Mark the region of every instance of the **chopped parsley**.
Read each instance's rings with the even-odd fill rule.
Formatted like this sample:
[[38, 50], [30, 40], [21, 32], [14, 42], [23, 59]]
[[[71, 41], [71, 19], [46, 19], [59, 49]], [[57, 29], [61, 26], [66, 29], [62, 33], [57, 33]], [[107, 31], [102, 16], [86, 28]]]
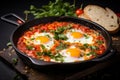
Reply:
[[64, 55], [63, 57], [60, 53], [56, 53], [55, 55], [50, 52], [51, 51], [45, 51], [41, 52], [36, 52], [37, 56], [49, 56], [50, 58], [56, 60], [54, 61], [58, 61], [63, 62], [65, 60], [63, 59]]
[[85, 34], [84, 35], [84, 36], [87, 40], [89, 37], [89, 35]]
[[91, 55], [96, 56], [97, 55], [96, 52], [92, 51], [88, 53], [85, 55], [90, 56]]
[[51, 32], [54, 34], [54, 39], [59, 40], [67, 40], [68, 38], [64, 33], [64, 32], [66, 29], [70, 29], [71, 27], [71, 25], [66, 25], [68, 26], [61, 26], [56, 29], [57, 30], [55, 30]]
[[75, 10], [75, 2], [74, 0], [74, 4], [71, 5], [69, 2], [66, 2], [62, 0], [55, 0], [54, 2], [50, 1], [49, 2], [47, 5], [43, 5], [42, 7], [38, 8], [33, 5], [31, 5], [29, 10], [25, 10], [24, 12], [26, 15], [26, 21], [27, 19], [29, 14], [31, 14], [36, 18], [46, 17], [51, 16], [77, 16], [75, 12], [76, 8]]
[[57, 53], [53, 58], [57, 61], [64, 62], [63, 56], [59, 53]]
[[56, 50], [62, 50], [67, 48], [69, 46], [67, 44], [61, 43], [60, 44], [60, 45], [56, 47]]
[[42, 56], [42, 53], [40, 52], [36, 52], [37, 56]]
[[105, 42], [101, 40], [97, 40], [97, 43], [100, 45], [104, 43]]
[[80, 49], [84, 50], [89, 49], [95, 51], [93, 50], [98, 50], [100, 48], [96, 47], [98, 46], [90, 45], [86, 43], [87, 44], [82, 44], [84, 45], [80, 46]]
[[25, 47], [29, 50], [33, 50], [35, 48], [32, 46], [28, 45]]
[[89, 44], [85, 43], [87, 44], [82, 44], [84, 45], [80, 46], [80, 49], [85, 50], [88, 48], [89, 48]]
[[90, 46], [90, 49], [93, 50], [97, 50], [100, 49], [96, 46]]
[[45, 46], [41, 44], [41, 48], [44, 50], [45, 50]]
[[31, 38], [30, 40], [35, 40], [35, 38]]
[[18, 59], [16, 58], [12, 58], [12, 62], [15, 66], [18, 62]]

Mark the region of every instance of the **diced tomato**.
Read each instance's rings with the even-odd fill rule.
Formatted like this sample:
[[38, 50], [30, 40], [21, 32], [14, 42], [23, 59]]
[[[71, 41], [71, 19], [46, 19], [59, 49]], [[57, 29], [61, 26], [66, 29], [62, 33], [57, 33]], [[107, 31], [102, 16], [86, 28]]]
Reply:
[[41, 51], [40, 45], [35, 45], [34, 47], [36, 51]]
[[27, 31], [25, 34], [25, 36], [30, 37], [33, 33], [31, 31]]
[[82, 14], [83, 12], [83, 10], [81, 9], [77, 9], [76, 12], [77, 17], [78, 16]]
[[39, 29], [44, 30], [46, 31], [48, 28], [45, 26], [43, 26]]
[[50, 61], [51, 58], [49, 56], [45, 56], [43, 57], [44, 61]]
[[104, 45], [100, 45], [99, 48], [101, 50], [97, 50], [97, 54], [99, 54], [99, 55], [104, 53], [105, 50], [105, 46]]
[[26, 50], [27, 55], [33, 58], [36, 58], [35, 51], [31, 50], [30, 51]]
[[32, 32], [33, 34], [37, 32], [41, 32], [40, 31], [39, 29], [34, 29]]
[[101, 45], [100, 44], [99, 49], [104, 50], [105, 50], [105, 46], [103, 45]]
[[90, 28], [82, 26], [79, 28], [84, 32], [91, 32], [90, 29]]
[[103, 42], [104, 38], [101, 36], [99, 36], [98, 35], [97, 40], [102, 40]]
[[22, 38], [18, 41], [17, 46], [23, 53], [26, 49], [26, 46], [24, 42], [22, 41], [25, 39]]
[[25, 46], [21, 46], [21, 45], [17, 47], [23, 52], [25, 52], [27, 50]]
[[59, 47], [60, 42], [59, 44], [59, 41], [55, 41], [55, 43], [53, 47], [51, 49], [53, 52], [55, 50], [58, 45]]
[[55, 26], [54, 25], [52, 26], [48, 26], [48, 29], [51, 30], [55, 30]]
[[95, 58], [96, 56], [95, 55], [91, 55], [90, 58], [91, 59]]
[[18, 43], [19, 44], [25, 40], [23, 37], [20, 37]]
[[80, 25], [73, 25], [73, 28], [78, 28], [76, 29], [80, 28]]
[[52, 45], [51, 51], [54, 51], [55, 50], [57, 46], [55, 44], [53, 47]]

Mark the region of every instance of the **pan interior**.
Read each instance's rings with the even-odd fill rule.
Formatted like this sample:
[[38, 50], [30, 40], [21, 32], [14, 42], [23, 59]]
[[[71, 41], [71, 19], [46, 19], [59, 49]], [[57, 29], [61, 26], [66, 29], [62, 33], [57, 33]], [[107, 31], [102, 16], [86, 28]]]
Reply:
[[49, 17], [37, 19], [27, 22], [24, 24], [18, 27], [13, 33], [11, 37], [11, 42], [12, 40], [13, 45], [18, 52], [20, 52], [17, 48], [17, 44], [19, 37], [21, 37], [25, 31], [29, 29], [30, 27], [40, 24], [49, 23], [47, 22], [61, 21], [62, 22], [63, 21], [77, 23], [85, 26], [91, 28], [89, 29], [94, 29], [94, 30], [99, 32], [104, 37], [106, 41], [106, 45], [107, 49], [105, 53], [103, 55], [99, 55], [101, 56], [105, 55], [108, 51], [110, 47], [111, 43], [111, 38], [108, 32], [101, 26], [95, 23], [85, 19], [79, 18], [80, 19], [71, 17], [59, 16], [61, 17]]

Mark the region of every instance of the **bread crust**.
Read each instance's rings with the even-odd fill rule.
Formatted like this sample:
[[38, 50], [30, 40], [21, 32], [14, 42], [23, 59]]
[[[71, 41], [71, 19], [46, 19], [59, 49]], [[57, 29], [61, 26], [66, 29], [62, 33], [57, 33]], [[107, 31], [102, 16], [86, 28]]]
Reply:
[[78, 16], [82, 18], [88, 19], [101, 25], [102, 26], [108, 31], [113, 34], [119, 31], [120, 29], [120, 20], [117, 16], [112, 10], [108, 8], [104, 8], [100, 6], [96, 5], [87, 5], [84, 9], [83, 8], [84, 12], [82, 15]]

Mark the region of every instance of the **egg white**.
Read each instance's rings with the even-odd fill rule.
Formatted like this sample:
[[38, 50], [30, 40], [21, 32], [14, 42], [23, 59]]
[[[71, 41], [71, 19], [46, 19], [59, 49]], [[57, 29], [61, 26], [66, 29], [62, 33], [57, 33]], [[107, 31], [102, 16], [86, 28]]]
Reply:
[[[64, 55], [64, 62], [71, 62], [80, 61], [84, 61], [84, 58], [82, 57], [77, 58], [75, 57], [69, 56], [71, 55], [67, 53], [67, 49], [63, 49], [65, 50], [61, 50], [60, 53], [63, 57]], [[75, 48], [75, 46], [71, 46], [70, 48]]]
[[92, 44], [93, 43], [92, 39], [93, 41], [93, 37], [89, 35], [88, 34], [88, 38], [87, 38], [84, 36], [80, 38], [74, 38], [71, 34], [71, 32], [79, 32], [84, 35], [85, 33], [80, 30], [75, 29], [71, 29], [71, 30], [66, 32], [66, 34], [65, 35], [69, 38], [65, 41], [67, 42], [74, 43], [79, 43], [83, 44], [87, 43], [88, 44]]
[[[37, 33], [34, 33], [30, 38], [24, 37], [28, 40], [25, 40], [30, 42], [28, 43], [31, 43], [35, 45], [41, 45], [41, 44], [45, 46], [45, 48], [49, 50], [54, 44], [54, 42], [53, 35], [50, 33], [45, 32], [41, 33], [35, 32]], [[41, 43], [40, 40], [36, 40], [37, 36], [38, 38], [40, 36], [45, 36], [49, 37], [49, 41], [45, 43]]]

